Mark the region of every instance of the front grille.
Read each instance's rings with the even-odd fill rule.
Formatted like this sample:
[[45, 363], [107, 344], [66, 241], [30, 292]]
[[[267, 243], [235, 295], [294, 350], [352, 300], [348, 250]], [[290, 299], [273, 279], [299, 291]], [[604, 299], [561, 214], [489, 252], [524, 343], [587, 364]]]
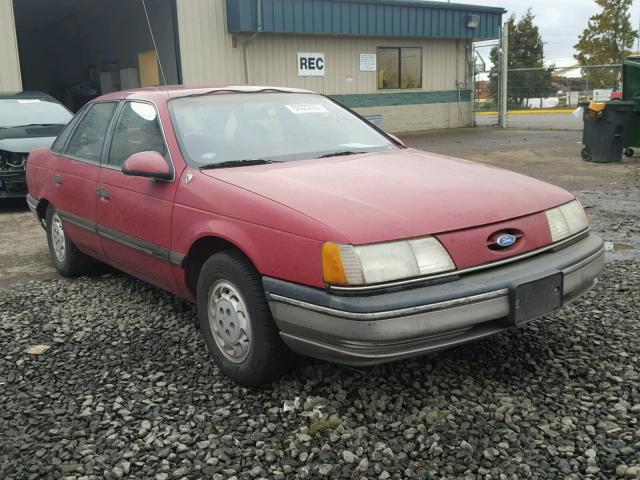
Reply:
[[19, 196], [26, 194], [27, 190], [26, 180], [24, 171], [16, 171], [12, 172], [0, 170], [0, 198], [1, 198], [7, 195], [12, 196], [18, 195]]
[[26, 162], [28, 157], [28, 153], [19, 153], [4, 151], [0, 150], [0, 172], [19, 172], [25, 170]]

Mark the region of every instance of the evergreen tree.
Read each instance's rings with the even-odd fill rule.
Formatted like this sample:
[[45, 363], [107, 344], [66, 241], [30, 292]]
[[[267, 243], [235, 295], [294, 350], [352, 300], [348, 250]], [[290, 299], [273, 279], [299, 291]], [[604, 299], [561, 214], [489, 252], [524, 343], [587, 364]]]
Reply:
[[[578, 42], [574, 47], [579, 53], [575, 56], [581, 66], [596, 65], [621, 64], [625, 57], [629, 55], [634, 42], [638, 35], [637, 31], [632, 29], [629, 10], [634, 0], [594, 0], [602, 8], [601, 12], [591, 17]], [[601, 68], [583, 69], [583, 73], [588, 76], [589, 86], [597, 88], [602, 87], [609, 88], [616, 87], [620, 81], [621, 69], [617, 67], [611, 68]]]
[[[523, 105], [525, 100], [531, 98], [543, 98], [551, 95], [554, 91], [552, 84], [552, 68], [544, 68], [544, 45], [537, 26], [534, 22], [535, 17], [530, 8], [518, 22], [514, 14], [507, 21], [509, 32], [509, 48], [507, 62], [509, 70], [518, 69], [534, 69], [523, 71], [513, 71], [508, 73], [508, 85], [507, 92], [508, 102]], [[499, 47], [494, 47], [491, 52], [490, 56], [493, 66], [489, 75], [491, 93], [497, 97], [499, 87], [500, 53]]]

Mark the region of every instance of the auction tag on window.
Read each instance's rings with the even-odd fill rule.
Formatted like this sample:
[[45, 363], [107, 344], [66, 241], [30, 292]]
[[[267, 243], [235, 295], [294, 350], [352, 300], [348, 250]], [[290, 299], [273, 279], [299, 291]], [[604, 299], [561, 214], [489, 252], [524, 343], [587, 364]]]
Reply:
[[286, 108], [290, 111], [295, 114], [316, 113], [328, 113], [328, 111], [323, 105], [319, 104], [295, 104], [291, 105], [286, 105]]
[[17, 102], [22, 104], [31, 103], [39, 103], [42, 101], [39, 99], [18, 99]]

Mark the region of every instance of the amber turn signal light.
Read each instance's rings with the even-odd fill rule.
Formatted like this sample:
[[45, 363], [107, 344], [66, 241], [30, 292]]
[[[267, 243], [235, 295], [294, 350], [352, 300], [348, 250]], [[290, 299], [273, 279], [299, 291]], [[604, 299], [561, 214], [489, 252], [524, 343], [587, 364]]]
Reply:
[[324, 282], [330, 285], [348, 285], [346, 274], [344, 268], [340, 249], [340, 245], [329, 242], [323, 245], [322, 254], [323, 274]]

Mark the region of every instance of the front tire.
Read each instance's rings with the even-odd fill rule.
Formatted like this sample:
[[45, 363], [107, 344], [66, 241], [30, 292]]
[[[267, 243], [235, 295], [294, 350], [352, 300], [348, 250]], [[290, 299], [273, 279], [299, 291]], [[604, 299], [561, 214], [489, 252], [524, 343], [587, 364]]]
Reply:
[[93, 259], [80, 251], [67, 236], [60, 216], [53, 206], [49, 205], [47, 209], [46, 222], [46, 232], [50, 256], [56, 270], [64, 277], [76, 277], [84, 275], [88, 272], [95, 263]]
[[260, 276], [253, 265], [239, 252], [230, 250], [213, 255], [205, 263], [198, 278], [197, 298], [199, 325], [208, 348], [216, 363], [223, 373], [241, 385], [255, 387], [272, 383], [280, 378], [292, 365], [293, 355], [281, 339], [277, 328], [274, 322], [263, 290]]

